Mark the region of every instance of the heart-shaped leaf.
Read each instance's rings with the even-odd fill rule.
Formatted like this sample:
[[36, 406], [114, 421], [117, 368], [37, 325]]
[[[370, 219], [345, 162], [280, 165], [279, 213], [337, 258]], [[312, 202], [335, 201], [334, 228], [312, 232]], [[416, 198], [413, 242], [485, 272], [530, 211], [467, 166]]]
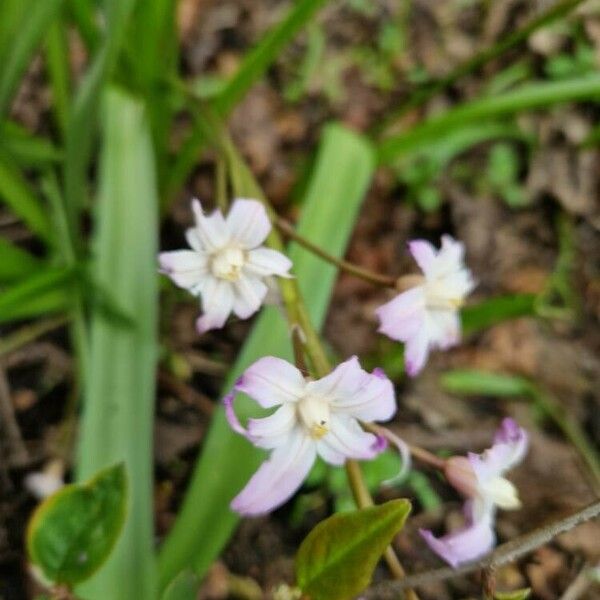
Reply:
[[47, 499], [38, 507], [30, 520], [27, 535], [27, 546], [30, 560], [39, 567], [45, 576], [53, 582], [70, 585], [83, 581], [92, 575], [107, 558], [119, 535], [124, 521], [127, 491], [126, 475], [123, 463], [101, 471], [87, 483], [68, 485]]
[[301, 545], [296, 558], [296, 567], [297, 583], [301, 590], [313, 600], [347, 600], [353, 598], [368, 586], [377, 562], [395, 535], [403, 526], [411, 508], [410, 501], [403, 499], [397, 499], [384, 504], [352, 512], [334, 515], [317, 525], [305, 539]]

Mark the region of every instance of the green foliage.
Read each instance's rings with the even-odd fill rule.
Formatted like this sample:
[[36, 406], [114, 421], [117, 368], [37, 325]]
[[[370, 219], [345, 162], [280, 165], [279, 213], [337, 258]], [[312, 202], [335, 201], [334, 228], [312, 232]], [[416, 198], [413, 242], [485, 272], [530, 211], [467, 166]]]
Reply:
[[178, 574], [166, 588], [161, 596], [161, 600], [196, 600], [200, 583], [199, 577], [192, 570], [185, 570]]
[[4, 238], [0, 237], [0, 284], [20, 279], [23, 279], [39, 270], [43, 262], [19, 247], [14, 245]]
[[123, 463], [101, 471], [86, 483], [68, 485], [44, 501], [36, 510], [31, 518], [27, 533], [27, 548], [30, 560], [40, 568], [46, 578], [55, 583], [72, 585], [88, 579], [106, 560], [115, 544], [123, 526], [126, 510], [127, 488], [126, 474]]
[[317, 525], [301, 544], [296, 559], [297, 586], [312, 600], [349, 600], [353, 598], [368, 586], [377, 562], [393, 538], [402, 528], [410, 511], [410, 504], [408, 500], [398, 499], [380, 505], [348, 513], [334, 515]]
[[[10, 107], [10, 103], [22, 76], [27, 67], [43, 36], [54, 19], [60, 16], [63, 0], [30, 0], [26, 3], [21, 0], [2, 0], [6, 6], [1, 11], [10, 11], [15, 18], [9, 28], [2, 30], [3, 36], [0, 45], [0, 63], [3, 67], [0, 71], [0, 119], [5, 117]], [[19, 8], [11, 9], [11, 5], [22, 4], [26, 11]], [[8, 17], [0, 12], [0, 17]]]
[[[229, 501], [238, 493], [264, 457], [263, 453], [252, 447], [240, 436], [232, 432], [225, 418], [224, 411], [220, 407], [215, 414], [203, 443], [203, 451], [197, 464], [180, 514], [164, 544], [159, 560], [161, 587], [165, 586], [179, 571], [191, 565], [198, 574], [202, 575], [218, 554], [231, 534], [238, 520], [228, 507]], [[337, 257], [344, 253], [359, 208], [374, 171], [373, 149], [369, 142], [339, 125], [329, 125], [324, 132], [314, 172], [304, 200], [302, 214], [298, 227], [298, 232]], [[288, 329], [280, 312], [273, 308], [264, 308], [225, 382], [224, 393], [228, 392], [236, 379], [252, 362], [265, 355], [281, 356], [290, 359], [292, 354]], [[294, 265], [294, 273], [305, 297], [311, 320], [318, 328], [322, 326], [336, 276], [336, 269], [293, 243], [289, 253]], [[235, 404], [242, 419], [251, 414], [255, 405], [241, 397]]]
[[526, 600], [530, 597], [531, 593], [531, 588], [526, 588], [510, 592], [496, 592], [494, 595], [494, 600]]
[[82, 420], [79, 453], [78, 478], [84, 478], [109, 463], [123, 460], [130, 475], [130, 493], [133, 510], [128, 516], [122, 537], [108, 563], [82, 590], [82, 596], [91, 600], [109, 598], [116, 600], [138, 597], [150, 600], [156, 596], [153, 554], [152, 473], [152, 429], [155, 386], [155, 364], [158, 353], [156, 336], [158, 299], [156, 265], [157, 241], [157, 200], [154, 158], [149, 125], [143, 105], [128, 94], [113, 88], [105, 96], [103, 119], [103, 139], [99, 199], [96, 216], [94, 281], [101, 287], [109, 290], [114, 301], [133, 323], [128, 325], [116, 320], [101, 310], [93, 310], [90, 337], [90, 362], [85, 385], [85, 409]]
[[537, 295], [524, 293], [499, 296], [482, 301], [477, 304], [462, 309], [461, 314], [463, 330], [466, 334], [476, 333], [487, 328], [504, 321], [525, 316], [535, 316]]
[[492, 191], [499, 195], [511, 208], [520, 208], [530, 204], [519, 181], [520, 162], [518, 154], [514, 147], [506, 143], [498, 143], [493, 146], [490, 152], [488, 163], [488, 180]]
[[532, 387], [528, 379], [521, 377], [474, 370], [454, 370], [444, 373], [441, 377], [441, 384], [444, 389], [451, 393], [467, 395], [484, 395], [510, 397], [515, 396], [528, 396], [531, 392]]

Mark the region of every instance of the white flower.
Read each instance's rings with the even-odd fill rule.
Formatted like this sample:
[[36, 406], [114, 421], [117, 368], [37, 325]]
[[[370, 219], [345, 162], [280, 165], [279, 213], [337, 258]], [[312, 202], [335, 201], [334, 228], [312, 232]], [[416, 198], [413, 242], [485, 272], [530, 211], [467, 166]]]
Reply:
[[264, 207], [259, 201], [246, 199], [235, 199], [226, 219], [218, 209], [208, 216], [204, 215], [198, 200], [193, 200], [192, 205], [196, 225], [186, 231], [186, 238], [192, 250], [164, 252], [159, 255], [160, 270], [171, 278], [175, 284], [202, 298], [203, 315], [195, 322], [200, 333], [223, 326], [232, 311], [241, 319], [247, 319], [258, 310], [265, 299], [268, 289], [265, 279], [273, 276], [290, 277], [291, 261], [281, 253], [262, 246], [272, 227]]
[[433, 348], [447, 349], [457, 344], [460, 339], [460, 319], [459, 310], [467, 294], [471, 292], [475, 285], [470, 272], [464, 265], [464, 245], [446, 234], [442, 239], [442, 247], [438, 252], [429, 242], [422, 240], [414, 240], [409, 243], [409, 250], [423, 272], [420, 284], [407, 290], [376, 310], [380, 323], [379, 331], [393, 339], [405, 342], [405, 356], [407, 373], [412, 376], [416, 375], [425, 365], [429, 352]]
[[[231, 505], [235, 511], [245, 515], [255, 515], [269, 512], [285, 502], [300, 486], [318, 455], [329, 464], [341, 465], [348, 459], [371, 459], [385, 448], [385, 442], [377, 436], [362, 429], [358, 421], [378, 421], [391, 419], [397, 409], [392, 382], [377, 368], [371, 375], [362, 369], [355, 356], [340, 365], [326, 377], [315, 381], [307, 380], [296, 367], [279, 358], [265, 357], [252, 364], [237, 382], [233, 392], [224, 399], [227, 417], [233, 429], [246, 437], [255, 445], [272, 451], [270, 457], [263, 463]], [[247, 429], [243, 428], [233, 410], [233, 400], [236, 392], [245, 392], [264, 408], [278, 407], [269, 417], [249, 420]]]

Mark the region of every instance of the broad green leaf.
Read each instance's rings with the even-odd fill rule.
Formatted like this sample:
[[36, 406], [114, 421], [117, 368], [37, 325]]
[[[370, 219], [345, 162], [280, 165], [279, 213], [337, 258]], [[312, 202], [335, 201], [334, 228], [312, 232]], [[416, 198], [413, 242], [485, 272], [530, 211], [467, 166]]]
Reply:
[[[178, 518], [163, 547], [158, 562], [162, 588], [179, 572], [190, 565], [201, 576], [221, 551], [238, 522], [238, 516], [229, 510], [229, 502], [241, 489], [264, 457], [264, 453], [250, 446], [246, 440], [232, 432], [223, 411], [220, 407], [215, 413]], [[304, 200], [298, 232], [337, 257], [343, 254], [356, 219], [357, 213], [374, 172], [373, 147], [362, 137], [335, 123], [325, 128], [314, 173]], [[274, 355], [292, 359], [289, 333], [281, 312], [273, 307], [264, 308], [225, 383], [224, 392], [229, 390], [235, 380], [252, 362], [265, 355]], [[309, 314], [316, 327], [322, 327], [337, 270], [294, 243], [289, 249], [296, 276], [307, 303]], [[241, 416], [248, 415], [253, 405], [240, 399], [237, 406]]]
[[126, 511], [127, 485], [125, 467], [121, 464], [103, 470], [86, 483], [68, 485], [47, 499], [37, 508], [30, 521], [27, 532], [27, 547], [30, 560], [40, 568], [45, 576], [53, 582], [71, 585], [86, 580], [106, 561], [122, 529]]
[[[326, 0], [298, 0], [283, 19], [269, 31], [251, 51], [247, 53], [238, 70], [231, 80], [225, 85], [223, 90], [214, 101], [214, 107], [222, 117], [226, 116], [244, 96], [252, 85], [256, 83], [279, 56], [283, 49], [310, 20]], [[204, 135], [201, 128], [194, 128], [189, 137], [177, 154], [177, 158], [170, 171], [163, 198], [166, 202], [174, 195], [186, 179], [197, 160], [200, 151], [205, 141]]]
[[39, 270], [43, 264], [41, 260], [33, 256], [26, 251], [14, 245], [4, 238], [0, 236], [0, 283], [22, 279], [24, 279], [29, 275]]
[[297, 585], [312, 600], [350, 600], [355, 597], [368, 586], [377, 563], [395, 535], [403, 527], [411, 508], [409, 500], [400, 499], [353, 512], [335, 515], [318, 524], [305, 539], [300, 546], [296, 559], [296, 569]]
[[431, 118], [398, 135], [384, 139], [379, 145], [379, 162], [387, 164], [416, 147], [421, 147], [428, 142], [433, 143], [450, 131], [475, 122], [482, 122], [499, 117], [537, 108], [543, 109], [555, 104], [569, 102], [600, 99], [600, 74], [560, 81], [531, 83], [514, 90], [492, 97], [485, 97], [461, 104], [443, 114]]
[[530, 396], [532, 389], [531, 383], [527, 379], [522, 377], [475, 370], [455, 370], [445, 372], [441, 377], [441, 384], [444, 389], [451, 393], [466, 395], [484, 395], [510, 397], [513, 396]]
[[15, 215], [21, 218], [29, 227], [35, 233], [48, 242], [51, 238], [51, 230], [48, 216], [43, 206], [17, 167], [7, 157], [0, 155], [0, 200], [7, 204]]
[[71, 291], [75, 275], [74, 269], [56, 268], [42, 270], [31, 274], [23, 280], [16, 283], [0, 292], [0, 323], [10, 321], [35, 317], [65, 311], [70, 307]]
[[192, 571], [188, 569], [181, 572], [167, 587], [161, 596], [161, 600], [196, 600], [200, 583], [199, 577]]
[[11, 32], [6, 32], [11, 38], [7, 48], [3, 43], [0, 56], [2, 67], [0, 71], [0, 118], [4, 117], [9, 109], [11, 100], [20, 80], [40, 42], [42, 37], [46, 32], [52, 21], [60, 16], [63, 0], [29, 0], [26, 4], [28, 8], [23, 13]]
[[128, 515], [122, 535], [109, 561], [81, 590], [81, 596], [89, 600], [122, 600], [136, 598], [152, 599], [156, 597], [155, 572], [152, 550], [154, 544], [152, 498], [152, 429], [155, 386], [155, 366], [158, 350], [156, 337], [157, 323], [157, 201], [154, 158], [149, 125], [143, 105], [131, 96], [117, 89], [110, 89], [105, 97], [100, 172], [100, 190], [95, 215], [94, 254], [97, 259], [92, 271], [93, 279], [101, 289], [109, 290], [112, 301], [134, 321], [132, 326], [116, 320], [97, 307], [93, 311], [90, 335], [90, 362], [84, 389], [84, 409], [80, 433], [78, 478], [85, 478], [107, 464], [123, 460], [129, 473], [131, 502], [135, 509]]
[[463, 331], [467, 334], [477, 332], [504, 321], [525, 316], [534, 316], [536, 313], [535, 308], [537, 295], [532, 294], [512, 294], [514, 295], [499, 296], [482, 301], [477, 304], [464, 308], [461, 313]]

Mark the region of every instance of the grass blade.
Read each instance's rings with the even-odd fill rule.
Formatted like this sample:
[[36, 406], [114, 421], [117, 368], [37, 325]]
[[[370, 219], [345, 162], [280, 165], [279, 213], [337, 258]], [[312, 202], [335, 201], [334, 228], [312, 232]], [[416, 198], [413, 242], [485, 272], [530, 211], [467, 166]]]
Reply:
[[57, 21], [50, 26], [46, 43], [46, 56], [47, 66], [52, 92], [52, 104], [55, 120], [63, 136], [67, 126], [70, 103], [70, 89], [71, 85], [70, 78], [69, 51], [67, 35], [63, 22]]
[[8, 33], [12, 33], [12, 43], [3, 46], [2, 65], [0, 72], [0, 117], [4, 117], [8, 111], [12, 98], [20, 80], [41, 40], [53, 20], [59, 17], [63, 0], [30, 0], [27, 4], [27, 10], [23, 12], [18, 27]]
[[0, 127], [0, 153], [11, 158], [17, 164], [22, 167], [46, 167], [50, 164], [59, 162], [62, 158], [63, 154], [51, 141], [45, 138], [33, 135], [24, 128], [17, 124], [11, 121], [6, 121]]
[[555, 104], [576, 101], [591, 100], [600, 98], [600, 74], [575, 79], [529, 84], [494, 97], [486, 97], [462, 104], [441, 115], [430, 119], [401, 134], [384, 139], [380, 144], [378, 154], [380, 163], [388, 164], [404, 154], [423, 144], [434, 141], [449, 131], [477, 121], [482, 121], [536, 108], [544, 108]]
[[15, 215], [21, 218], [30, 228], [34, 232], [46, 241], [50, 241], [52, 237], [51, 226], [45, 209], [19, 171], [8, 158], [0, 155], [0, 200], [7, 204]]
[[[232, 433], [220, 408], [215, 414], [179, 517], [164, 545], [159, 561], [159, 574], [162, 589], [184, 568], [192, 567], [202, 576], [226, 543], [239, 518], [228, 508], [229, 501], [241, 488], [264, 456], [239, 436]], [[314, 175], [305, 198], [299, 232], [336, 256], [343, 254], [365, 192], [375, 171], [372, 146], [363, 138], [338, 125], [330, 125], [325, 130]], [[286, 324], [277, 308], [264, 309], [229, 375], [225, 387], [227, 391], [246, 366], [260, 357], [269, 354], [291, 358], [291, 346]], [[293, 243], [290, 253], [301, 289], [306, 296], [311, 320], [319, 328], [323, 323], [336, 274], [336, 269]]]
[[22, 279], [39, 270], [42, 266], [42, 261], [28, 253], [28, 252], [14, 245], [4, 238], [0, 237], [0, 283]]
[[81, 427], [78, 478], [85, 479], [103, 467], [121, 461], [125, 463], [130, 484], [130, 509], [122, 535], [106, 565], [81, 589], [81, 595], [90, 600], [129, 600], [133, 598], [152, 599], [156, 597], [152, 520], [152, 429], [154, 398], [155, 363], [157, 355], [157, 285], [156, 264], [157, 200], [153, 149], [148, 121], [143, 106], [129, 95], [112, 88], [107, 95], [103, 116], [104, 130], [95, 243], [97, 261], [94, 270], [94, 281], [104, 289], [110, 289], [112, 298], [133, 323], [130, 327], [97, 309], [92, 316], [89, 371], [85, 386], [85, 408]]
[[538, 295], [523, 293], [521, 294], [514, 294], [495, 297], [482, 301], [477, 304], [463, 308], [461, 312], [462, 323], [462, 327], [465, 334], [475, 333], [501, 322], [508, 320], [526, 316], [534, 316], [536, 312], [535, 308]]

